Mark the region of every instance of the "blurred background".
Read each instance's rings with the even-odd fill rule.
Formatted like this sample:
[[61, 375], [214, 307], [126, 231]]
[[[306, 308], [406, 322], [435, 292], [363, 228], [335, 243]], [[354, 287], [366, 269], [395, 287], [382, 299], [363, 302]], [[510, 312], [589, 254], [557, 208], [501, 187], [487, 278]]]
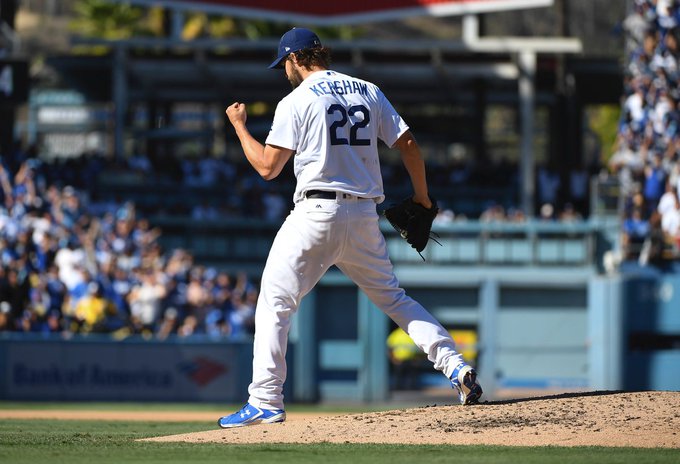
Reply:
[[[234, 100], [248, 104], [250, 130], [260, 141], [266, 138], [277, 102], [291, 90], [282, 72], [268, 70], [282, 34], [293, 26], [311, 27], [333, 51], [333, 68], [377, 83], [414, 131], [426, 157], [430, 189], [442, 207], [434, 226], [442, 246], [430, 243], [422, 260], [388, 225], [383, 228], [400, 283], [450, 330], [466, 357], [477, 366], [488, 399], [583, 390], [680, 390], [680, 2], [673, 0], [412, 0], [334, 3], [208, 0], [198, 1], [0, 0], [0, 400], [244, 401], [251, 372], [253, 320], [260, 276], [273, 236], [291, 207], [295, 181], [290, 164], [274, 182], [264, 182], [247, 162], [223, 111]], [[432, 368], [406, 336], [336, 269], [332, 269], [303, 301], [290, 336], [286, 398], [290, 403], [422, 401], [451, 396], [448, 380]], [[412, 189], [398, 155], [383, 145], [381, 159], [388, 205], [408, 195]]]

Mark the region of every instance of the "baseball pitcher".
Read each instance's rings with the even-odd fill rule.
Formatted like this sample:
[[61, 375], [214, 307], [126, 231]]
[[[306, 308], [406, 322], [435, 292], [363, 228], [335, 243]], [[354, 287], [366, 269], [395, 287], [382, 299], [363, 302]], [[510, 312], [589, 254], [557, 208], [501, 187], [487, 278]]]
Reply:
[[373, 303], [399, 325], [427, 355], [434, 367], [449, 378], [462, 404], [476, 403], [482, 394], [475, 370], [464, 361], [449, 334], [434, 317], [400, 287], [389, 258], [376, 207], [384, 198], [378, 151], [378, 140], [398, 149], [413, 186], [414, 193], [403, 216], [412, 216], [411, 211], [424, 211], [436, 214], [436, 205], [429, 196], [424, 164], [419, 147], [408, 127], [378, 87], [372, 83], [330, 70], [330, 52], [311, 30], [294, 27], [281, 37], [277, 57], [269, 68], [283, 68], [294, 90], [277, 105], [270, 132], [264, 145], [253, 138], [246, 126], [247, 115], [244, 103], [235, 102], [225, 110], [250, 164], [266, 181], [277, 177], [291, 157], [297, 182], [294, 198], [294, 208], [277, 233], [263, 272], [255, 319], [253, 373], [248, 402], [241, 410], [218, 420], [219, 427], [226, 428], [285, 421], [282, 387], [286, 379], [285, 359], [290, 322], [302, 299], [334, 264], [364, 291]]

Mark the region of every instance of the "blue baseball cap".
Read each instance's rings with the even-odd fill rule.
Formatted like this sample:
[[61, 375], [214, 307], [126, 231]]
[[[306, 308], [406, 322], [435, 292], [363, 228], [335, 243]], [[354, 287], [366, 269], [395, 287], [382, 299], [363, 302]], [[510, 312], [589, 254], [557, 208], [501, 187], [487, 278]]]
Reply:
[[302, 28], [293, 28], [284, 34], [281, 38], [278, 49], [278, 55], [276, 59], [269, 67], [270, 69], [281, 68], [281, 61], [291, 53], [308, 48], [319, 47], [321, 46], [321, 42], [319, 38], [315, 33], [308, 29]]

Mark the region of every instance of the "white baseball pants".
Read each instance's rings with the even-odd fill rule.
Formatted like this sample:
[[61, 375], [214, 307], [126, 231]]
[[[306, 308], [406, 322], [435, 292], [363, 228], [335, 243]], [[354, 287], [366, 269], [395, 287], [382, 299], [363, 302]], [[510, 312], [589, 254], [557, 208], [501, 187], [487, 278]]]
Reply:
[[455, 351], [454, 341], [438, 321], [417, 302], [405, 294], [394, 274], [383, 235], [379, 228], [376, 206], [372, 200], [351, 197], [343, 199], [307, 199], [298, 203], [282, 225], [273, 243], [262, 276], [260, 293], [256, 308], [253, 369], [253, 378], [249, 388], [249, 402], [254, 406], [267, 409], [284, 409], [282, 390], [287, 370], [285, 358], [291, 317], [297, 310], [302, 297], [312, 289], [333, 263], [363, 290], [372, 302], [401, 327], [428, 356], [436, 369], [441, 371], [448, 377], [463, 360], [461, 355]]

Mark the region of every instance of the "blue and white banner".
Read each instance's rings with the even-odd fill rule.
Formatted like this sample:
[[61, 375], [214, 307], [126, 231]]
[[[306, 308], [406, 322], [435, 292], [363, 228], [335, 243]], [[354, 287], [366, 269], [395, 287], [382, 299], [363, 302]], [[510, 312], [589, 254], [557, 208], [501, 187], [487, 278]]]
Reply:
[[81, 341], [27, 341], [15, 340], [0, 340], [0, 370], [3, 374], [0, 384], [0, 398], [15, 400], [52, 400], [194, 401], [238, 402], [245, 400], [251, 376], [252, 343], [200, 343]]

